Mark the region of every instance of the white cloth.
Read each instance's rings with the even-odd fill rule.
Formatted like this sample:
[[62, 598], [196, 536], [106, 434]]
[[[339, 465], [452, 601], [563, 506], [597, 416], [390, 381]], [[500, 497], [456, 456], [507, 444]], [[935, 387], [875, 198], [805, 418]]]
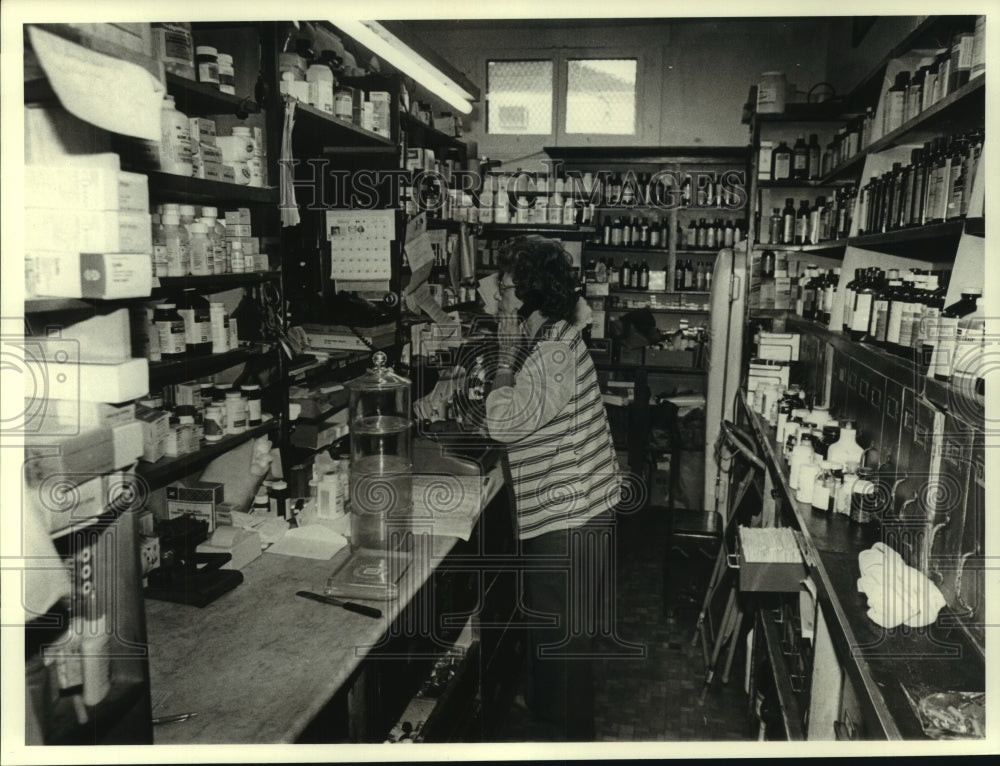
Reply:
[[893, 628], [901, 624], [911, 627], [922, 627], [934, 622], [940, 610], [946, 603], [939, 589], [922, 572], [907, 565], [900, 555], [884, 543], [879, 542], [859, 554], [858, 561], [861, 575], [857, 584], [858, 590], [866, 595], [869, 605], [868, 616], [878, 625], [885, 628]]

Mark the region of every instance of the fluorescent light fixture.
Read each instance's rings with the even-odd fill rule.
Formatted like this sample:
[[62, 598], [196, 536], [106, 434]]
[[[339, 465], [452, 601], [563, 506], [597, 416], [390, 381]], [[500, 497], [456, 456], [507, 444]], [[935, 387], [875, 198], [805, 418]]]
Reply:
[[442, 99], [463, 114], [471, 113], [471, 102], [474, 97], [449, 77], [435, 67], [377, 21], [352, 19], [331, 19], [332, 23], [359, 43], [403, 73], [411, 77], [428, 90]]

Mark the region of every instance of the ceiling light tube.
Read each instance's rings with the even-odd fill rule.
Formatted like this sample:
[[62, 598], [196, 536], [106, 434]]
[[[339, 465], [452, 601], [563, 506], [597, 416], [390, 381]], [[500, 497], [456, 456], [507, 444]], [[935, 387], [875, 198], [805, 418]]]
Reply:
[[417, 53], [377, 21], [350, 19], [331, 19], [332, 23], [355, 40], [404, 74], [411, 77], [428, 90], [442, 99], [463, 114], [470, 113], [473, 96]]

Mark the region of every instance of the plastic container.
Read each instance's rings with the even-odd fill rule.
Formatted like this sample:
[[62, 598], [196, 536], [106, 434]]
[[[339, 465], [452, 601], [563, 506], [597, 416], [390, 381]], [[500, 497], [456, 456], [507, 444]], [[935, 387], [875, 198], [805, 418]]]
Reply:
[[215, 442], [219, 441], [223, 438], [225, 431], [225, 412], [224, 408], [217, 405], [211, 405], [205, 408], [203, 424], [205, 438], [207, 442]]
[[373, 355], [373, 367], [363, 375], [345, 384], [349, 394], [349, 420], [351, 448], [350, 481], [350, 494], [352, 498], [351, 543], [354, 549], [362, 548], [386, 551], [399, 546], [391, 534], [391, 518], [408, 518], [412, 505], [411, 422], [410, 407], [411, 381], [394, 373], [386, 364], [387, 358], [383, 351]]
[[262, 424], [262, 411], [261, 407], [262, 397], [261, 387], [256, 384], [245, 384], [240, 387], [243, 395], [247, 401], [247, 423], [248, 427], [254, 427]]
[[161, 115], [161, 136], [159, 156], [160, 171], [189, 177], [194, 174], [192, 145], [188, 117], [177, 110], [172, 96], [166, 95], [163, 100]]
[[838, 440], [830, 444], [827, 451], [827, 461], [844, 465], [851, 464], [860, 465], [864, 450], [856, 441], [857, 434], [855, 421], [843, 420], [840, 424], [840, 435]]
[[219, 72], [219, 65], [218, 52], [216, 48], [212, 46], [197, 46], [195, 50], [195, 58], [198, 77], [198, 81], [205, 84], [218, 87], [220, 83]]
[[353, 94], [351, 90], [344, 88], [336, 91], [333, 98], [333, 113], [335, 117], [349, 122], [353, 121]]
[[207, 224], [196, 221], [188, 227], [189, 235], [190, 274], [197, 276], [208, 276], [213, 274], [214, 268], [214, 252], [212, 243], [209, 239]]
[[229, 434], [239, 434], [246, 432], [247, 422], [247, 402], [240, 391], [229, 390], [226, 394], [225, 402], [227, 427], [225, 431]]
[[325, 112], [334, 114], [334, 78], [333, 73], [328, 66], [321, 64], [314, 64], [309, 67], [306, 74], [306, 79], [309, 84], [309, 94], [308, 103]]
[[218, 53], [218, 82], [220, 91], [234, 96], [236, 92], [235, 85], [235, 72], [233, 64], [233, 59], [230, 54]]

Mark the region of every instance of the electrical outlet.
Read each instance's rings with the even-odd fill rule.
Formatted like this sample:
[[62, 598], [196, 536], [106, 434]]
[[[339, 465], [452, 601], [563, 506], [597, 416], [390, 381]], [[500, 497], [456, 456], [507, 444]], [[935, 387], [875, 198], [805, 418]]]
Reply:
[[139, 552], [141, 571], [143, 576], [156, 569], [160, 566], [160, 542], [158, 537], [152, 536], [140, 536]]

